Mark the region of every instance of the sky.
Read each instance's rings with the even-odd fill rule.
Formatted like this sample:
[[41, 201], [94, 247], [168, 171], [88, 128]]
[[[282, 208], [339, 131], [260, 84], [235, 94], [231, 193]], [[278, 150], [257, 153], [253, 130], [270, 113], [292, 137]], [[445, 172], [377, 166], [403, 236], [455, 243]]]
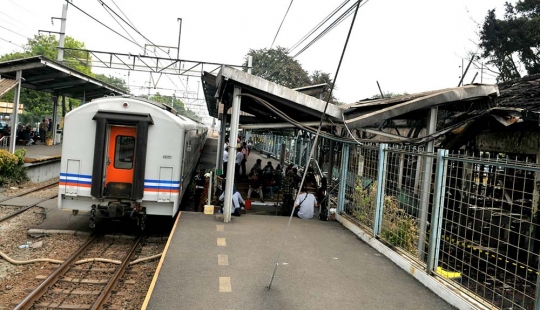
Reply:
[[[366, 0], [359, 10], [336, 82], [335, 96], [342, 102], [351, 103], [378, 94], [377, 80], [384, 92], [412, 93], [458, 86], [462, 73], [462, 62], [469, 52], [477, 52], [479, 26], [491, 8], [502, 17], [504, 0], [456, 0], [450, 1], [418, 0]], [[179, 58], [184, 59], [241, 65], [249, 49], [269, 48], [291, 1], [287, 0], [155, 0], [151, 1], [133, 0], [102, 0], [119, 14], [123, 12], [140, 32], [156, 45], [177, 46], [179, 33], [178, 18], [182, 18]], [[0, 55], [16, 51], [40, 30], [60, 31], [60, 20], [55, 20], [51, 25], [51, 17], [61, 17], [64, 0], [0, 0]], [[345, 0], [295, 0], [292, 4], [274, 45], [290, 48]], [[142, 53], [141, 47], [129, 42], [91, 19], [70, 5], [67, 15], [66, 34], [85, 43], [87, 49], [123, 53]], [[296, 58], [306, 71], [323, 70], [335, 78], [338, 64], [352, 19], [352, 15]], [[131, 73], [128, 78], [132, 94], [159, 93], [187, 98], [188, 107], [204, 115], [203, 92], [197, 94], [201, 79], [174, 76], [160, 79], [157, 89], [147, 89], [149, 73]], [[97, 0], [73, 0], [74, 4], [120, 33], [128, 36]], [[94, 72], [128, 79], [127, 71], [94, 68]], [[480, 82], [480, 71], [472, 66], [465, 78], [465, 84], [470, 83], [477, 71], [476, 83]], [[495, 83], [495, 77], [484, 69], [482, 83]], [[131, 30], [130, 33], [141, 46], [148, 42]], [[176, 50], [170, 50], [170, 56], [176, 56]], [[169, 56], [158, 51], [159, 56]], [[345, 7], [353, 5], [351, 0]]]

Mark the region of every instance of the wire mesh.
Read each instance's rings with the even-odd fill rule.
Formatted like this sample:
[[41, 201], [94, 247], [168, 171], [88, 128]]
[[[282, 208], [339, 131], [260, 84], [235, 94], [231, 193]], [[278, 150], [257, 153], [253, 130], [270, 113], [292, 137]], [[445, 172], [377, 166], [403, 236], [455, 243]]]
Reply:
[[386, 164], [383, 168], [385, 177], [383, 202], [382, 220], [380, 237], [391, 245], [402, 250], [412, 258], [422, 263], [426, 261], [428, 245], [427, 231], [432, 205], [432, 188], [435, 178], [435, 157], [431, 154], [427, 154], [416, 149], [410, 148], [403, 149], [397, 148], [391, 148], [386, 151]]
[[351, 147], [349, 153], [348, 172], [348, 176], [346, 184], [345, 199], [345, 205], [344, 210], [346, 214], [356, 219], [361, 224], [370, 228], [370, 232], [374, 224], [375, 210], [377, 173], [378, 163], [378, 148], [375, 146], [358, 146], [356, 147]]
[[466, 156], [458, 153], [448, 159], [447, 168], [446, 191], [438, 269], [440, 275], [458, 288], [470, 291], [495, 307], [507, 309], [532, 309], [534, 305], [538, 272], [538, 250], [540, 249], [537, 211], [538, 193], [534, 186], [539, 180], [538, 168], [527, 158], [500, 153], [494, 154], [481, 152], [475, 156]]

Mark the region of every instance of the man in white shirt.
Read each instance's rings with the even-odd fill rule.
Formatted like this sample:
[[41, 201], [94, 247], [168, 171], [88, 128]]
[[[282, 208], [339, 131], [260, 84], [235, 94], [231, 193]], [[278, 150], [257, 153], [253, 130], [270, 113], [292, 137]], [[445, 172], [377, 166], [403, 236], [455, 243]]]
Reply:
[[224, 147], [223, 156], [223, 167], [222, 176], [225, 177], [226, 177], [227, 171], [228, 162], [229, 154], [226, 147], [225, 149]]
[[[241, 205], [245, 204], [245, 202], [240, 193], [240, 192], [237, 191], [236, 186], [237, 185], [233, 185], [233, 192], [231, 210], [231, 214], [234, 216], [241, 216]], [[224, 201], [225, 195], [225, 191], [223, 191], [223, 192], [219, 198], [220, 201]], [[222, 208], [222, 213], [223, 211], [223, 206]]]
[[235, 159], [235, 179], [239, 179], [240, 169], [240, 167], [242, 160], [244, 157], [243, 153], [241, 148], [237, 148], [237, 151]]
[[316, 199], [314, 195], [307, 192], [306, 187], [303, 187], [295, 202], [294, 216], [296, 216], [302, 219], [309, 219], [313, 218], [314, 213], [314, 209], [317, 205]]

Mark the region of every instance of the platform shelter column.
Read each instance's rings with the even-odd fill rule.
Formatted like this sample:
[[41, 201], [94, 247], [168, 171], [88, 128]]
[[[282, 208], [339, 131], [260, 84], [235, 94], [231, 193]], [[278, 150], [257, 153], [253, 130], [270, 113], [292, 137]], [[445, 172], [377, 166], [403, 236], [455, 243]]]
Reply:
[[[228, 146], [229, 154], [229, 158], [234, 160], [236, 152], [236, 139], [238, 135], [239, 115], [240, 114], [241, 98], [239, 95], [241, 92], [241, 87], [234, 87], [233, 97], [232, 110], [230, 125], [229, 148]], [[227, 168], [227, 174], [225, 190], [224, 213], [224, 222], [230, 222], [231, 218], [232, 198], [234, 181], [235, 169], [235, 165], [231, 163]]]
[[17, 85], [15, 89], [14, 99], [13, 114], [11, 119], [13, 120], [12, 126], [11, 130], [10, 145], [9, 149], [11, 153], [15, 152], [16, 137], [18, 120], [18, 114], [20, 98], [21, 83], [22, 77], [22, 72], [23, 71], [19, 70], [16, 73], [16, 77]]

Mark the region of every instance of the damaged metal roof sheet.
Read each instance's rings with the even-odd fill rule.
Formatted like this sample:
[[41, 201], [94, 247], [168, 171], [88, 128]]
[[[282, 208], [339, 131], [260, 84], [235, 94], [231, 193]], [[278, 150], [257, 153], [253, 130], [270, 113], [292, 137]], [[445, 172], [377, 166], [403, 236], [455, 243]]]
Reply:
[[[294, 118], [299, 121], [318, 121], [323, 113], [326, 102], [301, 92], [307, 90], [323, 88], [325, 84], [310, 86], [305, 89], [295, 90], [282, 86], [259, 77], [240, 70], [225, 66], [223, 66], [217, 75], [210, 72], [204, 72], [202, 77], [204, 93], [209, 113], [213, 117], [218, 117], [220, 109], [218, 104], [218, 100], [230, 103], [232, 100], [232, 90], [234, 85], [242, 88], [242, 93], [251, 95], [265, 100], [284, 113]], [[254, 117], [248, 118], [241, 118], [240, 123], [280, 123], [284, 121], [277, 117], [265, 107], [259, 104], [252, 98], [245, 96], [242, 98], [241, 111], [248, 113]], [[326, 113], [326, 117], [334, 121], [341, 120], [341, 109], [334, 105], [329, 103]]]
[[347, 125], [351, 129], [355, 129], [370, 126], [385, 120], [395, 118], [410, 112], [460, 101], [466, 101], [489, 96], [494, 96], [498, 95], [498, 89], [497, 85], [470, 85], [462, 87], [446, 89], [385, 99], [380, 99], [375, 102], [360, 102], [340, 107], [344, 109], [344, 119]]
[[502, 83], [499, 84], [500, 94], [497, 100], [497, 106], [501, 109], [508, 108], [512, 108], [516, 111], [524, 110], [534, 112], [540, 112], [540, 75], [532, 75], [520, 79]]

